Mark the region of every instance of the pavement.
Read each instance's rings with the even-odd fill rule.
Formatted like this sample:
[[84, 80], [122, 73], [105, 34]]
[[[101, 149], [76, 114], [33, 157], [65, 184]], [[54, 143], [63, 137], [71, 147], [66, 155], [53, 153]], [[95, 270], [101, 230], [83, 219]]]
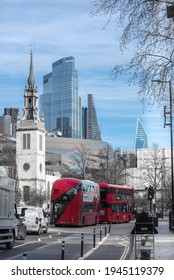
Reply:
[[[159, 218], [158, 221], [158, 227], [156, 227], [158, 234], [154, 234], [154, 245], [153, 250], [154, 248], [154, 253], [152, 254], [150, 254], [150, 259], [159, 260], [174, 260], [174, 233], [171, 232], [173, 231], [169, 231], [169, 218], [167, 217], [162, 218], [164, 219]], [[133, 248], [131, 254], [129, 258], [130, 260], [134, 260], [138, 259], [137, 257], [135, 241], [135, 235], [134, 237], [134, 241]], [[148, 241], [147, 243], [147, 247], [145, 243], [144, 246], [145, 251], [147, 249], [148, 251]], [[147, 258], [142, 258], [145, 259]]]
[[[164, 217], [163, 219], [159, 218], [158, 221], [158, 227], [156, 227], [158, 234], [148, 235], [144, 236], [140, 235], [140, 245], [142, 245], [137, 255], [137, 249], [139, 245], [137, 245], [137, 236], [135, 240], [135, 235], [132, 234], [128, 237], [123, 235], [121, 239], [117, 240], [116, 236], [110, 233], [99, 242], [96, 247], [91, 250], [81, 258], [78, 259], [93, 260], [117, 260], [119, 255], [119, 259], [124, 260], [147, 260], [151, 259], [158, 260], [174, 260], [174, 234], [169, 229], [169, 221], [168, 217]], [[142, 239], [147, 237], [147, 241], [142, 244]], [[148, 241], [152, 238], [153, 240], [153, 247], [151, 242]], [[145, 252], [145, 255], [141, 252]]]

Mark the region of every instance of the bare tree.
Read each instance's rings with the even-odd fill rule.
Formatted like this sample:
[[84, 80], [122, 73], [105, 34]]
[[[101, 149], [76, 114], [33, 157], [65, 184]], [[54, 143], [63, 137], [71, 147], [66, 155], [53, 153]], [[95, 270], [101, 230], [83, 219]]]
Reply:
[[19, 185], [18, 174], [17, 169], [16, 167], [16, 171], [15, 186], [15, 202], [18, 207], [20, 204], [21, 199], [22, 195], [22, 191], [20, 190]]
[[102, 182], [113, 184], [121, 184], [121, 185], [125, 183], [124, 181], [125, 171], [124, 173], [125, 167], [124, 162], [119, 149], [117, 149], [113, 150], [111, 146], [108, 144], [107, 146], [100, 150], [98, 155], [100, 162], [100, 169], [98, 173], [99, 181], [104, 181]]
[[67, 171], [71, 176], [80, 178], [81, 179], [91, 179], [91, 170], [93, 167], [93, 156], [90, 149], [85, 146], [84, 144], [81, 144], [77, 147], [76, 147], [71, 157], [71, 160], [68, 166], [67, 167]]
[[118, 27], [122, 30], [120, 41], [120, 48], [123, 52], [130, 47], [131, 51], [133, 55], [130, 59], [127, 64], [115, 65], [113, 71], [113, 75], [115, 78], [122, 74], [124, 80], [127, 80], [129, 83], [134, 82], [138, 82], [139, 86], [139, 96], [144, 106], [151, 105], [157, 102], [159, 106], [163, 103], [167, 101], [166, 96], [168, 96], [168, 83], [154, 83], [153, 80], [167, 81], [171, 79], [173, 63], [174, 41], [174, 24], [172, 20], [167, 18], [167, 6], [173, 4], [174, 4], [173, 0], [169, 1], [163, 0], [124, 0], [126, 1], [118, 0], [94, 0], [94, 10], [93, 15], [103, 14], [108, 16], [108, 22], [114, 19], [116, 31]]
[[41, 183], [38, 189], [31, 189], [30, 192], [29, 199], [28, 203], [31, 205], [42, 207], [43, 205], [47, 200], [45, 188], [44, 190]]
[[143, 173], [142, 176], [143, 181], [150, 186], [151, 185], [153, 186], [156, 191], [159, 187], [159, 189], [161, 188], [162, 172], [162, 158], [161, 149], [158, 149], [158, 147], [155, 143], [153, 146], [153, 148], [150, 153], [148, 151], [148, 154], [143, 157], [142, 172]]
[[0, 156], [1, 154], [0, 161], [0, 165], [8, 167], [7, 168], [7, 169], [9, 177], [14, 179], [15, 178], [16, 166], [16, 151], [15, 144], [11, 142], [3, 136], [3, 138], [1, 135], [0, 140], [0, 144], [1, 142], [2, 146], [0, 150]]
[[[156, 206], [160, 207], [159, 201], [162, 201], [163, 204], [165, 200], [166, 201], [167, 197], [170, 196], [169, 184], [170, 180], [169, 179], [170, 169], [168, 165], [164, 164], [165, 158], [163, 158], [163, 154], [161, 149], [159, 149], [157, 144], [153, 144], [153, 148], [149, 154], [149, 150], [146, 156], [146, 153], [143, 157], [142, 163], [140, 167], [142, 171], [141, 181], [142, 185], [146, 186], [147, 188], [151, 185], [154, 189], [154, 194], [155, 202], [154, 209]], [[165, 185], [164, 182], [164, 175], [165, 177]]]
[[162, 191], [163, 209], [164, 208], [166, 208], [166, 210], [171, 209], [172, 196], [171, 185], [171, 172], [169, 171], [171, 171], [170, 169], [167, 173], [166, 175], [165, 173], [165, 178]]

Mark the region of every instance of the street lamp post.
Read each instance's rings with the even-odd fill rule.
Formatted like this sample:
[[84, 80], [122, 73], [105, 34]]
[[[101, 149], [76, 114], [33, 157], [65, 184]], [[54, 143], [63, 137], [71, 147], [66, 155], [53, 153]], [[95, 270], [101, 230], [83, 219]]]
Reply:
[[[164, 127], [167, 125], [171, 126], [170, 127], [170, 135], [171, 153], [171, 217], [169, 217], [169, 224], [171, 221], [171, 227], [170, 229], [173, 233], [174, 231], [174, 180], [173, 163], [173, 102], [172, 85], [172, 79], [168, 80], [170, 81], [153, 80], [154, 82], [163, 83], [169, 83], [169, 87], [170, 101], [170, 109], [168, 113], [166, 110], [166, 106], [164, 106], [164, 116], [165, 120]], [[168, 123], [166, 123], [166, 115], [169, 114], [170, 116], [170, 122]]]
[[172, 193], [171, 196], [172, 194], [171, 207], [171, 229], [173, 233], [174, 231], [174, 185], [173, 162], [173, 108], [172, 104], [173, 106], [172, 93], [172, 80], [169, 81], [170, 89], [170, 134], [171, 150], [171, 189]]
[[165, 180], [165, 161], [167, 158], [165, 156], [165, 149], [163, 149], [162, 152], [162, 161], [161, 170], [162, 178], [161, 182], [162, 190], [161, 197], [162, 195], [161, 204], [161, 211], [162, 209], [161, 213], [162, 217], [161, 215], [162, 220], [164, 217], [164, 196]]

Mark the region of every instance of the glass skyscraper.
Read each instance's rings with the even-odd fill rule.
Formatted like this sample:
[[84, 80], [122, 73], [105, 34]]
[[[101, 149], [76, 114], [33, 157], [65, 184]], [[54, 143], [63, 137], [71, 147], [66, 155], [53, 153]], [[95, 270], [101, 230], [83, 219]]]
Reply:
[[135, 142], [135, 150], [142, 148], [148, 148], [148, 138], [146, 132], [145, 132], [143, 127], [139, 119], [137, 119], [136, 135]]
[[101, 137], [98, 123], [97, 118], [95, 106], [93, 96], [92, 94], [88, 94], [88, 103], [87, 120], [87, 138], [90, 139], [97, 140], [101, 140]]
[[16, 129], [17, 119], [19, 108], [4, 108], [4, 115], [9, 115], [11, 116], [12, 132], [12, 136], [15, 136], [16, 134]]
[[93, 95], [92, 94], [88, 94], [88, 107], [83, 107], [82, 110], [82, 138], [86, 139], [97, 140], [101, 140], [101, 136], [97, 119], [96, 111], [94, 103]]
[[87, 114], [88, 110], [87, 107], [82, 107], [82, 137], [83, 139], [87, 139], [87, 129], [88, 125], [87, 124]]
[[43, 111], [45, 118], [45, 127], [47, 132], [52, 132], [56, 131], [61, 133], [62, 137], [73, 138], [81, 138], [81, 99], [78, 95], [78, 74], [75, 68], [75, 58], [71, 56], [63, 58], [57, 61], [52, 64], [52, 72], [48, 74], [43, 77], [43, 93], [40, 97], [40, 102], [41, 114]]

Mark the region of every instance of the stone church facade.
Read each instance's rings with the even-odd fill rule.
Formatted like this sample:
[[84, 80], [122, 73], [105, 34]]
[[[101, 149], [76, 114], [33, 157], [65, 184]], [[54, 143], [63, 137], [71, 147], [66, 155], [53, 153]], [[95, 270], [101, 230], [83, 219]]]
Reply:
[[27, 204], [30, 200], [30, 194], [32, 190], [45, 192], [46, 190], [45, 160], [45, 131], [44, 118], [39, 118], [38, 98], [38, 94], [37, 87], [35, 87], [35, 80], [33, 70], [33, 54], [31, 49], [30, 58], [30, 68], [28, 80], [28, 84], [25, 88], [24, 93], [24, 105], [23, 109], [24, 113], [22, 119], [18, 113], [16, 133], [16, 156], [17, 174], [18, 186], [21, 193], [21, 204]]

